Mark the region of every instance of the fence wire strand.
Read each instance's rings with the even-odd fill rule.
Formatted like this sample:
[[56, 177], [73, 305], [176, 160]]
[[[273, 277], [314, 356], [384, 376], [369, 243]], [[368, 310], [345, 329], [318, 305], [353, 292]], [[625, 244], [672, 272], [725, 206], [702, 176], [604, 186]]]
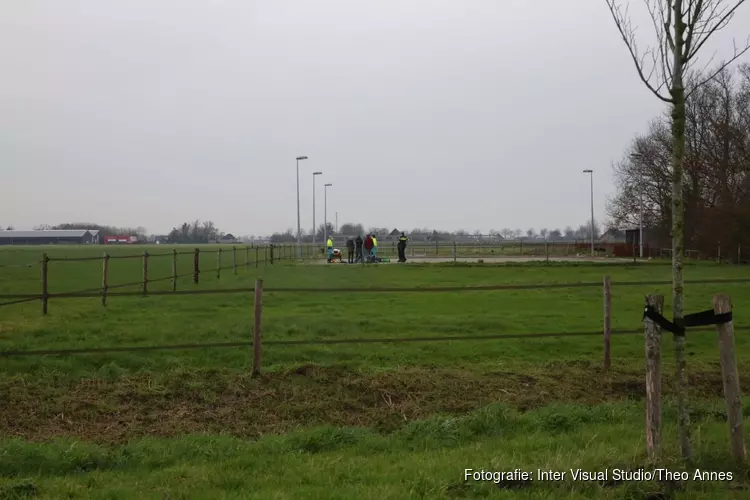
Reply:
[[[584, 331], [582, 332], [552, 332], [517, 334], [470, 335], [458, 336], [439, 336], [400, 338], [360, 338], [338, 339], [310, 339], [262, 340], [263, 345], [291, 346], [302, 345], [372, 344], [435, 342], [500, 340], [513, 339], [530, 339], [556, 337], [568, 337], [601, 336], [603, 331]], [[145, 346], [117, 346], [94, 348], [0, 351], [0, 357], [45, 356], [58, 356], [82, 354], [168, 350], [190, 350], [195, 349], [249, 347], [253, 345], [253, 341], [238, 341], [232, 342], [198, 343], [173, 344]], [[612, 330], [612, 335], [628, 335], [643, 334], [643, 330], [634, 329], [630, 330]], [[710, 332], [716, 330], [709, 328], [696, 328], [689, 331], [693, 333]], [[750, 326], [740, 326], [735, 325], [734, 330], [750, 330]]]

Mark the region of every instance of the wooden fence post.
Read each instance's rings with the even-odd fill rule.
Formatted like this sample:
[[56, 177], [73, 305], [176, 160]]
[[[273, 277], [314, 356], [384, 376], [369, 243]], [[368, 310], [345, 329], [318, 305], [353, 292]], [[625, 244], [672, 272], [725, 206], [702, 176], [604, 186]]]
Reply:
[[260, 375], [261, 367], [261, 324], [263, 284], [263, 279], [257, 279], [255, 283], [254, 306], [254, 319], [253, 342], [253, 358], [252, 377], [256, 377]]
[[[549, 264], [549, 253], [548, 242], [549, 241], [545, 240], [545, 250], [546, 260], [546, 264]], [[606, 281], [606, 278], [605, 279]]]
[[604, 340], [604, 369], [609, 370], [611, 363], [611, 280], [610, 276], [605, 276], [603, 283], [604, 315], [603, 342]]
[[269, 248], [270, 256], [270, 264], [273, 264], [274, 262], [274, 246], [272, 243]]
[[217, 279], [220, 279], [221, 264], [221, 260], [222, 250], [220, 247], [216, 253], [217, 255]]
[[148, 257], [149, 255], [147, 251], [144, 251], [143, 256], [143, 288], [142, 292], [144, 296], [147, 295], [148, 279]]
[[[721, 324], [717, 324], [717, 328], [724, 393], [727, 409], [731, 452], [734, 459], [739, 462], [744, 462], [746, 458], [746, 448], [744, 436], [740, 385], [734, 350], [734, 332], [733, 321]], [[724, 294], [715, 294], [713, 298], [713, 310], [715, 314], [723, 314], [732, 312], [731, 298]]]
[[263, 263], [264, 261], [264, 267], [266, 267], [268, 262], [268, 246], [264, 246], [264, 258]]
[[101, 300], [102, 306], [106, 307], [107, 303], [108, 279], [108, 275], [109, 261], [110, 257], [108, 252], [104, 252], [102, 266], [102, 295]]
[[245, 271], [247, 272], [249, 268], [249, 249], [251, 248], [246, 246], [245, 249], [245, 265], [244, 263]]
[[42, 314], [46, 315], [48, 311], [48, 266], [49, 258], [46, 252], [42, 254], [41, 266], [42, 296]]
[[453, 259], [455, 265], [457, 261], [457, 245], [455, 241], [453, 243]]
[[[660, 450], [661, 414], [660, 336], [660, 327], [650, 319], [644, 318], [646, 369], [646, 439], [649, 458], [654, 463], [658, 457]], [[647, 299], [647, 304], [653, 307], [660, 313], [663, 309], [664, 299], [663, 295], [649, 295]]]
[[237, 273], [236, 256], [236, 248], [234, 245], [232, 248], [232, 263], [233, 273], [236, 277]]
[[194, 284], [199, 284], [199, 275], [200, 271], [199, 267], [200, 255], [200, 249], [195, 247], [194, 252], [194, 265], [193, 278]]
[[259, 266], [259, 249], [256, 245], [255, 250], [255, 264], [256, 270]]
[[172, 291], [176, 291], [177, 285], [178, 268], [177, 265], [177, 257], [178, 253], [176, 249], [173, 249], [172, 260]]
[[741, 244], [738, 244], [737, 252], [738, 254], [737, 259], [737, 263], [738, 265], [741, 264]]

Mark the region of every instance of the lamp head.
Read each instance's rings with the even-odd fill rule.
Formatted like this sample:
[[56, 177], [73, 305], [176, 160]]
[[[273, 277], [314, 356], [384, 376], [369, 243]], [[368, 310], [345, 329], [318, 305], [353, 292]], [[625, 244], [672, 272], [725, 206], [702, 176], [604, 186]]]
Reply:
[[323, 186], [328, 187], [332, 186], [332, 183], [328, 183]]
[[585, 169], [587, 170], [583, 170], [583, 173], [593, 173], [593, 170], [589, 169]]
[[322, 175], [322, 172], [313, 172], [312, 176], [313, 175], [314, 176], [318, 175]]
[[305, 160], [309, 158], [306, 156], [299, 156], [295, 159], [298, 160]]

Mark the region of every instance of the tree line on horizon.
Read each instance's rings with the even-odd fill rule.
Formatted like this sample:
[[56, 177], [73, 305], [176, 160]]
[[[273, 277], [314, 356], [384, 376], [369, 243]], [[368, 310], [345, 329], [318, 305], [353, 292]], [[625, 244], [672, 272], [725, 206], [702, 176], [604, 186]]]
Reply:
[[[684, 228], [685, 248], [709, 255], [716, 255], [718, 245], [724, 247], [726, 251], [750, 245], [750, 235], [746, 229], [750, 226], [750, 64], [743, 64], [734, 70], [724, 69], [713, 79], [696, 89], [686, 100], [686, 114], [683, 193], [684, 201]], [[636, 136], [624, 153], [624, 158], [614, 166], [617, 194], [608, 202], [607, 213], [616, 224], [638, 224], [642, 196], [644, 224], [664, 239], [670, 239], [672, 219], [672, 180], [673, 140], [671, 132], [671, 115], [666, 112], [652, 120], [646, 133]], [[692, 79], [700, 79], [703, 75], [695, 74]]]

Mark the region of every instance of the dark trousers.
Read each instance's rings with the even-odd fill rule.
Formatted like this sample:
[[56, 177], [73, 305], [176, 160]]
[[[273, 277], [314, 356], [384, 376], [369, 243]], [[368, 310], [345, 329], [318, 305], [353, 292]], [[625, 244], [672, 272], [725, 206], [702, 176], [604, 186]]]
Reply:
[[356, 248], [355, 262], [361, 262], [363, 259], [362, 247], [357, 247], [359, 248]]
[[347, 249], [348, 257], [348, 263], [354, 263], [354, 250], [353, 248], [349, 248]]
[[398, 249], [399, 262], [404, 262], [406, 261], [405, 252], [405, 246], [400, 245], [399, 244]]

